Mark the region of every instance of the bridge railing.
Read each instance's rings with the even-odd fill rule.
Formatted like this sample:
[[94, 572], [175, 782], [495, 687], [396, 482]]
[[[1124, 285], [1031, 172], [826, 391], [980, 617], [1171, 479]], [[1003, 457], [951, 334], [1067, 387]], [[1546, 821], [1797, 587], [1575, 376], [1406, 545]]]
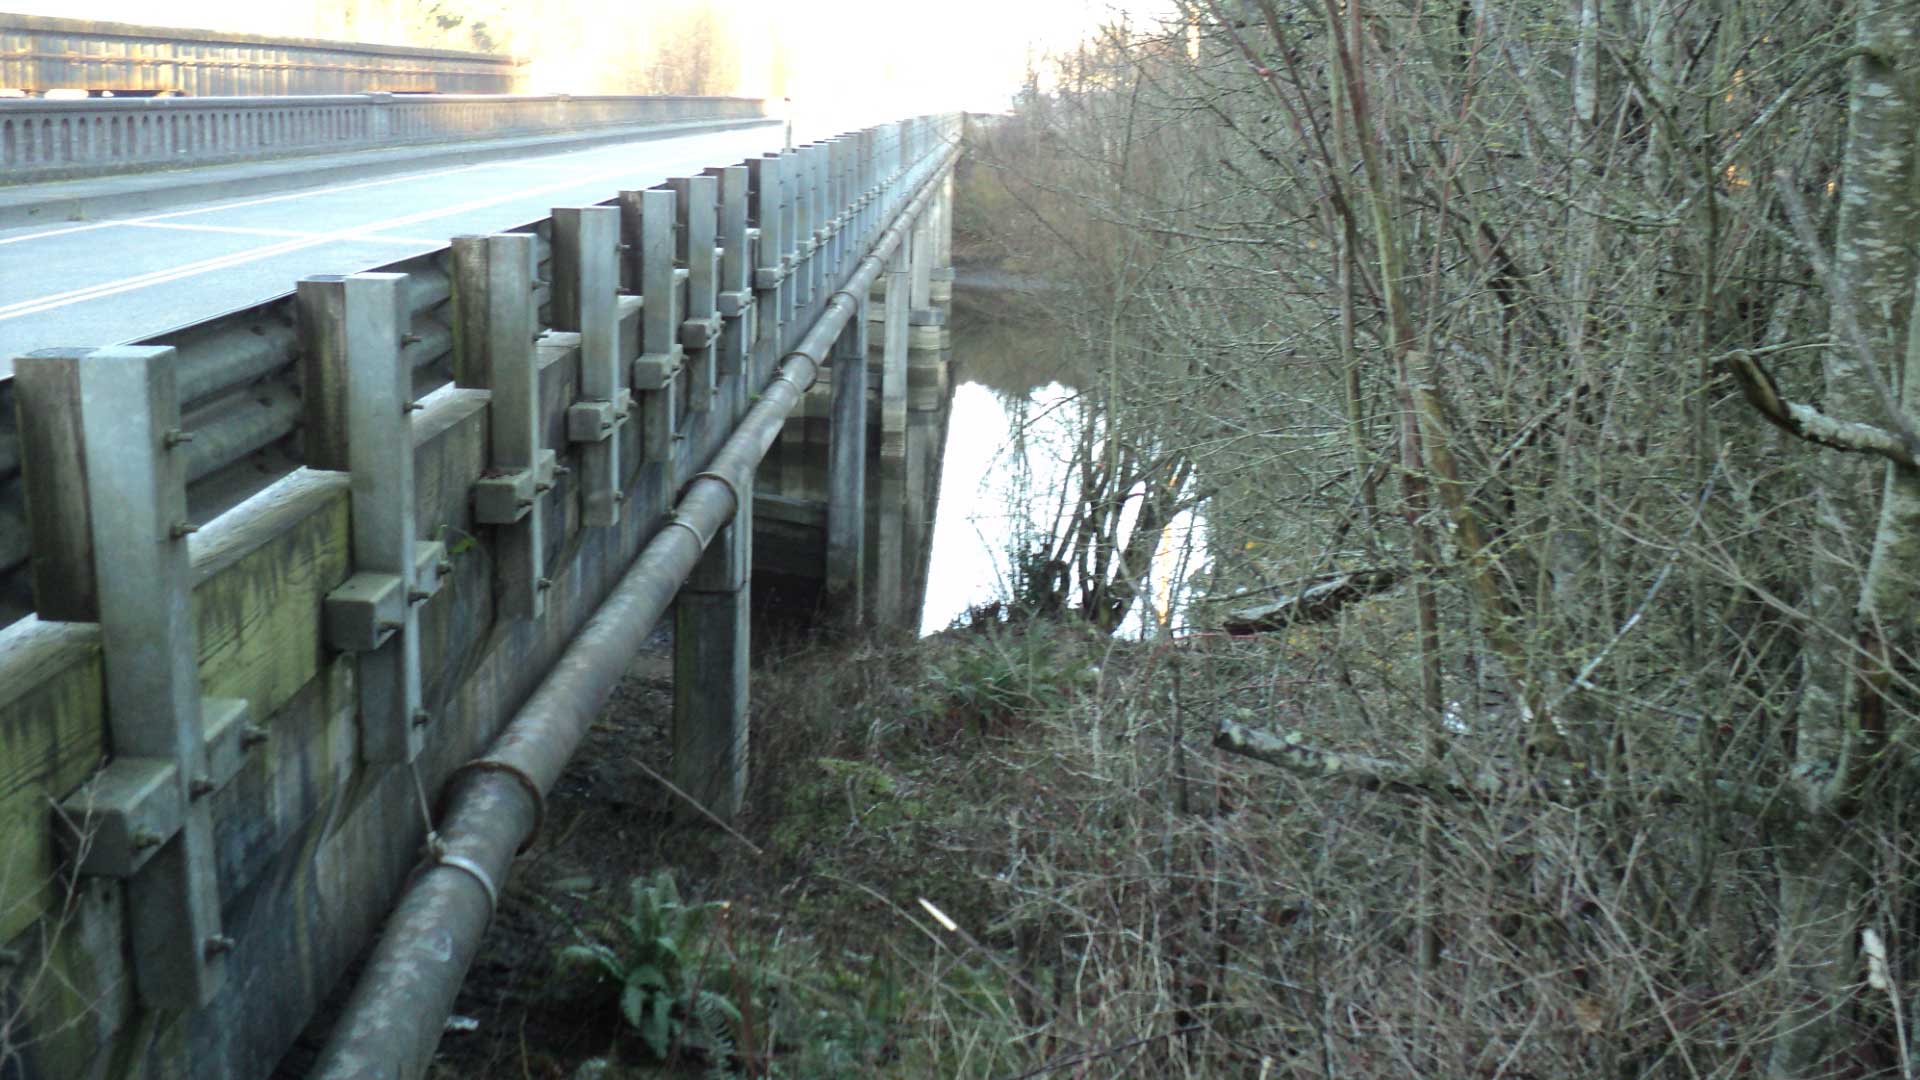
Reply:
[[[461, 775], [517, 784], [534, 772], [461, 769], [499, 734], [577, 636], [602, 623], [641, 553], [665, 546], [699, 564], [706, 622], [680, 623], [677, 641], [711, 635], [686, 662], [726, 666], [732, 696], [705, 705], [674, 765], [681, 784], [745, 782], [745, 662], [744, 581], [755, 457], [731, 448], [794, 405], [827, 363], [835, 375], [835, 403], [866, 401], [868, 288], [887, 266], [887, 350], [906, 349], [907, 297], [928, 294], [955, 124], [924, 117], [675, 179], [365, 274], [304, 279], [288, 298], [136, 346], [42, 351], [0, 383], [6, 521], [27, 537], [35, 617], [0, 629], [0, 996], [17, 972], [46, 972], [59, 993], [26, 1002], [12, 1029], [25, 1077], [91, 1076], [107, 1060], [151, 1052], [179, 1075], [266, 1076], [371, 935], [413, 867], [430, 811], [421, 798]], [[724, 530], [683, 509], [696, 491], [734, 515]], [[679, 585], [678, 577], [647, 585], [655, 618]], [[557, 770], [571, 750], [537, 745], [536, 756]], [[868, 426], [841, 424], [860, 462]], [[817, 340], [828, 323], [845, 328], [829, 350]]]
[[166, 92], [198, 97], [354, 93], [376, 90], [421, 93], [508, 93], [518, 89], [523, 65], [511, 55], [131, 24], [0, 12], [0, 88], [39, 92], [58, 89], [107, 90], [133, 95]]
[[0, 101], [0, 183], [22, 183], [449, 140], [501, 137], [617, 126], [760, 119], [766, 114], [763, 99], [733, 97], [512, 95], [417, 95], [373, 93], [306, 97], [209, 98], [151, 98]]

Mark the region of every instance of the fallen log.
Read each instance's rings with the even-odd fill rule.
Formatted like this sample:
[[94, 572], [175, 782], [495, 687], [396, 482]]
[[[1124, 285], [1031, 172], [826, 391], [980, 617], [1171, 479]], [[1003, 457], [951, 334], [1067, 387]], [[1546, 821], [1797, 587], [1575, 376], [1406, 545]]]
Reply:
[[1348, 605], [1392, 588], [1404, 578], [1404, 573], [1396, 569], [1370, 569], [1343, 573], [1323, 579], [1294, 595], [1284, 596], [1273, 602], [1232, 612], [1224, 619], [1223, 628], [1230, 635], [1241, 636], [1278, 631], [1297, 624], [1319, 622], [1332, 618]]

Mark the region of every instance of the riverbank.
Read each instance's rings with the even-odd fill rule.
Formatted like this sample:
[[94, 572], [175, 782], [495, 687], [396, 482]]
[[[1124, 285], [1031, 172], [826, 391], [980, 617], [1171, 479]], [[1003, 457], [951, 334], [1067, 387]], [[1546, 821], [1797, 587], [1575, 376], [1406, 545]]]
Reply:
[[[753, 798], [731, 830], [700, 819], [655, 779], [667, 769], [668, 672], [654, 659], [638, 663], [553, 796], [546, 835], [521, 861], [460, 1000], [433, 1074], [439, 1078], [730, 1075], [804, 1077], [1007, 1077], [1136, 1037], [1151, 1040], [1073, 1075], [1148, 1076], [1201, 1049], [1191, 1025], [1237, 998], [1222, 1030], [1254, 1021], [1257, 996], [1217, 964], [1220, 941], [1253, 948], [1265, 916], [1234, 901], [1236, 927], [1222, 938], [1220, 896], [1195, 873], [1228, 849], [1263, 850], [1278, 837], [1240, 806], [1247, 768], [1219, 765], [1181, 686], [1212, 685], [1221, 664], [1244, 669], [1246, 643], [1155, 645], [1117, 641], [1076, 624], [1039, 621], [904, 640], [801, 646], [755, 677]], [[652, 989], [626, 994], [642, 1023], [623, 1016], [623, 986], [594, 964], [570, 970], [562, 958], [570, 946], [605, 943], [628, 969], [666, 961], [637, 947], [622, 922], [663, 899], [663, 870], [699, 926], [674, 943], [677, 974], [662, 1063], [648, 1043]], [[709, 1024], [695, 1011], [702, 991], [718, 996]], [[1207, 1056], [1231, 1049], [1203, 1039]]]

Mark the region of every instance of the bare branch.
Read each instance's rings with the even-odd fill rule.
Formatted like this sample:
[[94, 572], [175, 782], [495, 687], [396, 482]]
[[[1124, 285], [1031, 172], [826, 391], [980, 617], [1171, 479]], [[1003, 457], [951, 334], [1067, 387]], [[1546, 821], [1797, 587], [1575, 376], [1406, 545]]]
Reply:
[[1875, 454], [1909, 467], [1920, 465], [1909, 440], [1901, 434], [1870, 424], [1833, 418], [1811, 405], [1788, 400], [1782, 393], [1775, 379], [1750, 353], [1740, 352], [1729, 357], [1721, 366], [1738, 383], [1746, 400], [1768, 421], [1799, 438], [1841, 451]]

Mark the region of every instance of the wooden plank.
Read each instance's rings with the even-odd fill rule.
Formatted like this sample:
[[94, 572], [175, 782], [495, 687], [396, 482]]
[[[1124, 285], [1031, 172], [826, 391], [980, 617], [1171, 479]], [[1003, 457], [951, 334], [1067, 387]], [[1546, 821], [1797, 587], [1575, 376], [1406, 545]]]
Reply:
[[51, 884], [57, 856], [48, 806], [76, 789], [104, 757], [104, 674], [98, 629], [92, 624], [48, 623], [29, 616], [0, 631], [0, 739], [0, 942], [9, 941], [34, 921], [57, 899]]
[[346, 476], [302, 469], [215, 521], [193, 537], [194, 577], [193, 609], [200, 642], [200, 674], [206, 696], [247, 699], [254, 718], [270, 718], [318, 674], [326, 658], [321, 636], [323, 597], [350, 574], [349, 495]]

